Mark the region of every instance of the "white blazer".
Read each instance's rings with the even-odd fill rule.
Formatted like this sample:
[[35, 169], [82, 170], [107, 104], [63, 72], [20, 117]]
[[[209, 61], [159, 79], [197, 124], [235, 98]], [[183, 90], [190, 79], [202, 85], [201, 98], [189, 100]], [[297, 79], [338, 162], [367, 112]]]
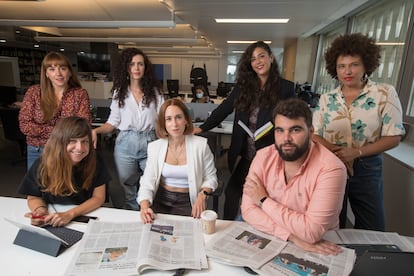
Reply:
[[[215, 165], [214, 157], [207, 143], [207, 139], [203, 137], [192, 135], [186, 135], [185, 141], [188, 171], [189, 194], [192, 207], [196, 201], [199, 192], [202, 187], [210, 188], [214, 191], [217, 187], [218, 184]], [[140, 186], [137, 199], [139, 204], [143, 200], [148, 200], [151, 205], [158, 189], [161, 177], [161, 173], [164, 165], [168, 146], [168, 138], [162, 138], [149, 143], [147, 153], [147, 163], [143, 175], [140, 180]]]

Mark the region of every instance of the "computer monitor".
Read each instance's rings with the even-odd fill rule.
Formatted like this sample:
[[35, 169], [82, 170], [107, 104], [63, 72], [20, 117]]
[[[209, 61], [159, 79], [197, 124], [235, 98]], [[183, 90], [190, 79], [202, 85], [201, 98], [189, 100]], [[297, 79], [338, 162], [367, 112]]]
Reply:
[[0, 86], [0, 106], [7, 106], [12, 104], [17, 101], [17, 94], [16, 87], [4, 86]]
[[222, 97], [224, 98], [228, 96], [228, 95], [231, 91], [233, 88], [235, 84], [233, 83], [229, 83], [225, 82], [227, 83], [219, 83], [218, 87], [217, 88], [217, 96]]
[[168, 79], [167, 82], [167, 88], [169, 95], [170, 98], [177, 97], [179, 94], [179, 80], [172, 79]]

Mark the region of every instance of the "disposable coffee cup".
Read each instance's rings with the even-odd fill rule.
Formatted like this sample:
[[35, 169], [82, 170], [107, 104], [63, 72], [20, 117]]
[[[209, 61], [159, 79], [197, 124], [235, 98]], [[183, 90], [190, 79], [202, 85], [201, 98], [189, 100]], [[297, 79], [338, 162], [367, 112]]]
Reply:
[[213, 234], [215, 231], [215, 226], [217, 217], [217, 213], [211, 210], [206, 210], [201, 213], [201, 216], [203, 231], [206, 234]]

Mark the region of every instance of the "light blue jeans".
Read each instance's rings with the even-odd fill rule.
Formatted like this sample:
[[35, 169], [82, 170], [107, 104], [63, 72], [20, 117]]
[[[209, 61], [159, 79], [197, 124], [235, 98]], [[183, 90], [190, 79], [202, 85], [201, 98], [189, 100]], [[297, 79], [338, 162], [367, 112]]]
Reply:
[[28, 171], [36, 159], [37, 159], [41, 156], [44, 147], [40, 146], [27, 145], [27, 169]]
[[138, 186], [134, 185], [125, 185], [125, 181], [139, 170], [143, 172], [146, 166], [147, 156], [147, 149], [148, 143], [156, 139], [155, 131], [138, 131], [128, 130], [119, 132], [116, 140], [114, 152], [114, 158], [120, 183], [123, 187], [125, 192], [125, 208], [132, 210], [140, 210], [136, 200], [137, 198]]

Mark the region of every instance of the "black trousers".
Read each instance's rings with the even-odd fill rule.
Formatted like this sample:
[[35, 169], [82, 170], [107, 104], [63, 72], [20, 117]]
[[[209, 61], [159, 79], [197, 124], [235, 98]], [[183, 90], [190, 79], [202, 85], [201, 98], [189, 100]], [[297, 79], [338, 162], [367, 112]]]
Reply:
[[250, 161], [242, 157], [237, 164], [229, 180], [225, 189], [225, 198], [223, 219], [228, 220], [234, 220], [237, 216], [239, 212], [240, 206], [240, 201], [242, 196], [243, 188], [244, 183], [250, 167], [251, 161]]

